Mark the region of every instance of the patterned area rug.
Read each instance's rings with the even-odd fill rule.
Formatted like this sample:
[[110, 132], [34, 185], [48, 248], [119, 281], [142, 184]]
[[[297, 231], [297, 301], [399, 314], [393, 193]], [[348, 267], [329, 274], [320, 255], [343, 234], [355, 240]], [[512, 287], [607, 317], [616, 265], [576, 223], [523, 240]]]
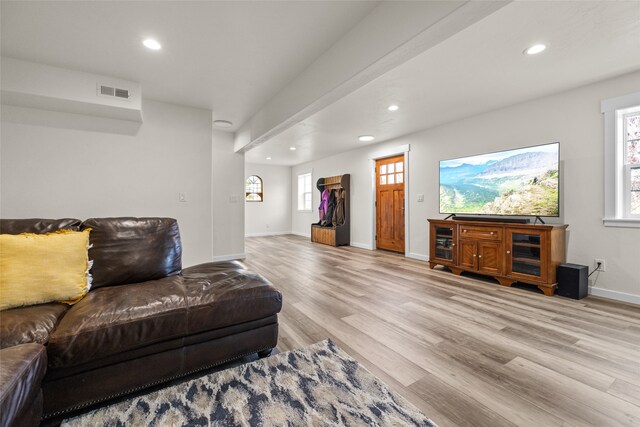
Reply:
[[86, 413], [63, 421], [62, 426], [293, 426], [436, 426], [424, 414], [403, 398], [390, 390], [387, 386], [330, 341], [326, 340], [303, 349], [279, 354], [240, 366], [193, 379]]

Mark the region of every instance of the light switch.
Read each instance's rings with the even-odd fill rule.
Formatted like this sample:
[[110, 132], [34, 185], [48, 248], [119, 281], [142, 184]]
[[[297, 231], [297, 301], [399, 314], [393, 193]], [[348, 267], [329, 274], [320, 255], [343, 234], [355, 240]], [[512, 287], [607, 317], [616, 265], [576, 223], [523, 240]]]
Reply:
[[187, 202], [187, 198], [186, 193], [180, 192], [178, 195], [178, 201], [181, 202]]
[[417, 197], [417, 202], [424, 202], [424, 194], [418, 194]]

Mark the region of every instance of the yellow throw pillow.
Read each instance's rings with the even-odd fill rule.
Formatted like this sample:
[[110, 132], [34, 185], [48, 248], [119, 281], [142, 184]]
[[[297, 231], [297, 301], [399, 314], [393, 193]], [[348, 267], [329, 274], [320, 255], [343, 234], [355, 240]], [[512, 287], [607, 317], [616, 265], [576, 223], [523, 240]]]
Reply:
[[90, 228], [81, 232], [66, 230], [43, 234], [24, 233], [17, 235], [0, 234], [0, 310], [55, 301], [59, 301], [74, 304], [85, 296], [91, 286], [90, 263], [88, 259], [89, 238]]

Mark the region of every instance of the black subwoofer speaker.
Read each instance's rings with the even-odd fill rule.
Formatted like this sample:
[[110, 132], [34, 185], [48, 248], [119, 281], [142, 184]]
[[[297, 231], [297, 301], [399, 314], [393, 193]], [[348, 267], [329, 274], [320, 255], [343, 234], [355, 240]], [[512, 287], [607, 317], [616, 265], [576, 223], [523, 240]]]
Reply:
[[574, 299], [582, 299], [588, 295], [588, 267], [583, 265], [571, 264], [562, 264], [557, 269], [557, 287], [556, 294], [562, 296]]

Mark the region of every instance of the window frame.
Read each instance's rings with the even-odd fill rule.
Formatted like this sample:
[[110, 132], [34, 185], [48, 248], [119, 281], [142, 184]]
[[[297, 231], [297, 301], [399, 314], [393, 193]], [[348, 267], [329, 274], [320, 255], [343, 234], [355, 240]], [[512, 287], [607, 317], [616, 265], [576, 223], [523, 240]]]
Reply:
[[[245, 180], [245, 202], [264, 202], [264, 181], [260, 176], [255, 174], [250, 174]], [[252, 177], [256, 177], [259, 181], [260, 185], [260, 192], [251, 192], [247, 191], [247, 187], [251, 184], [248, 183], [249, 179], [254, 178]], [[260, 200], [250, 200], [246, 199], [252, 194], [256, 194], [260, 196]]]
[[640, 228], [640, 215], [630, 213], [631, 202], [630, 179], [632, 170], [640, 168], [638, 164], [626, 164], [626, 128], [624, 119], [629, 115], [640, 112], [640, 92], [636, 92], [624, 96], [603, 100], [601, 104], [601, 111], [604, 116], [604, 160], [605, 202], [603, 224], [607, 226]]
[[[297, 212], [313, 212], [313, 180], [312, 171], [306, 171], [304, 172], [297, 173], [297, 195], [298, 199], [297, 204]], [[303, 178], [303, 187], [304, 185], [304, 180], [307, 175], [309, 178], [309, 186], [308, 191], [303, 191], [308, 189], [304, 189], [301, 192], [300, 186], [301, 178]], [[309, 194], [309, 207], [305, 206], [307, 198], [306, 197], [307, 194]]]

